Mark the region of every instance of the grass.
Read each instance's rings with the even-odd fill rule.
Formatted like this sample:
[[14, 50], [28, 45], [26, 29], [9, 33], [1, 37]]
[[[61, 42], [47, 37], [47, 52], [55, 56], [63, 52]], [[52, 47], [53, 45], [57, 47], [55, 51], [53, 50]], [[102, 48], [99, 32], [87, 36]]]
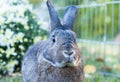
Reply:
[[90, 77], [92, 78], [86, 78], [85, 77], [84, 82], [119, 82], [120, 80], [120, 79], [115, 77], [105, 76], [99, 74], [95, 74]]
[[[119, 56], [120, 52], [120, 45], [107, 44], [103, 45], [105, 44], [101, 44], [87, 43], [89, 44], [85, 43], [80, 43], [78, 44], [81, 50], [81, 51], [83, 58], [84, 66], [89, 64], [90, 65], [94, 65], [96, 67], [97, 71], [106, 71], [110, 73], [116, 74], [120, 74], [120, 63], [119, 59], [120, 60]], [[105, 66], [110, 68], [110, 70], [104, 70], [101, 68], [105, 67]], [[100, 58], [104, 60], [102, 61], [98, 61], [95, 59]]]
[[[120, 78], [113, 77], [107, 76], [103, 76], [100, 74], [95, 74], [91, 75], [87, 75], [90, 77], [86, 77], [84, 80], [84, 82], [120, 82]], [[6, 77], [0, 78], [0, 82], [22, 82], [22, 78], [19, 76], [17, 77]]]
[[0, 82], [22, 82], [22, 78], [20, 76], [16, 76], [14, 77], [4, 77], [0, 78]]

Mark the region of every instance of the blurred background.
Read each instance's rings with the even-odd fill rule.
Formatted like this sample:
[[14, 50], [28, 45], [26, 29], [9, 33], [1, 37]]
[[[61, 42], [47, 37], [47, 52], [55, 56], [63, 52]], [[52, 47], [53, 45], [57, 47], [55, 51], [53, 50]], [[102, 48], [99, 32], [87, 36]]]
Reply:
[[[82, 54], [83, 58], [85, 78], [84, 82], [119, 82], [120, 80], [120, 0], [51, 0], [51, 1], [55, 7], [59, 14], [60, 18], [62, 18], [63, 17], [65, 8], [70, 5], [75, 5], [78, 9], [78, 13], [75, 21], [74, 28], [75, 33], [76, 31], [77, 37], [77, 42]], [[22, 82], [20, 70], [21, 70], [21, 63], [22, 57], [29, 46], [41, 40], [47, 39], [50, 27], [49, 22], [49, 16], [48, 11], [46, 5], [46, 0], [0, 0], [0, 82]]]

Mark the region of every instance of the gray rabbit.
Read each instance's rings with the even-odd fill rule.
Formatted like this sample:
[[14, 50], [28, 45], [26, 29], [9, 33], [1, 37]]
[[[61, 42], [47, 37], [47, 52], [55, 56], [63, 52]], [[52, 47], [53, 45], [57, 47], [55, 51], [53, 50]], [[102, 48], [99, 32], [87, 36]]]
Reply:
[[63, 20], [63, 24], [61, 24], [60, 20], [57, 13], [54, 8], [51, 4], [50, 0], [47, 0], [47, 6], [49, 11], [51, 23], [51, 29], [49, 38], [45, 41], [41, 41], [38, 43], [31, 46], [26, 53], [23, 58], [22, 65], [22, 72], [23, 82], [83, 82], [83, 70], [82, 59], [79, 48], [78, 47], [76, 43], [76, 36], [72, 29], [73, 29], [74, 20], [77, 12], [77, 8], [74, 6], [69, 6], [65, 11], [64, 17]]

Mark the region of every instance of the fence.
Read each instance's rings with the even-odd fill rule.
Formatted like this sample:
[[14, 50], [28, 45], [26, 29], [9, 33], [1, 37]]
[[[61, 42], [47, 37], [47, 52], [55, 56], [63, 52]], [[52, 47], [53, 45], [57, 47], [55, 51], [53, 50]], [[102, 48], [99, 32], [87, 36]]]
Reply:
[[[78, 37], [77, 38], [78, 44], [80, 47], [83, 57], [84, 65], [89, 64], [93, 64], [97, 67], [98, 73], [100, 73], [104, 75], [108, 75], [118, 77], [120, 78], [120, 2], [119, 0], [115, 0], [109, 1], [107, 3], [107, 0], [103, 2], [99, 3], [95, 2], [92, 0], [84, 0], [84, 4], [78, 5], [75, 6], [78, 8], [78, 14], [77, 18], [75, 22], [75, 29], [74, 29], [77, 34]], [[64, 7], [59, 9], [60, 11], [65, 9]], [[73, 2], [76, 3], [78, 2]]]

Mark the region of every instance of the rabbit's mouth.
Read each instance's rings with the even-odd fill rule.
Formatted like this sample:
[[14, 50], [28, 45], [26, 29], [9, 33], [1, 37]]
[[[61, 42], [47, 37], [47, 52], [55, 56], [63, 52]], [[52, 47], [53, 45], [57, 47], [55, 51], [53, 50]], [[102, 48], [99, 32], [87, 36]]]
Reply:
[[75, 67], [77, 65], [73, 62], [67, 62], [63, 68], [68, 68]]
[[77, 62], [73, 61], [68, 62], [70, 61], [62, 63], [55, 62], [57, 63], [54, 65], [54, 66], [62, 68], [74, 67], [78, 65], [75, 63]]
[[67, 68], [70, 67], [75, 67], [79, 64], [79, 60], [75, 60], [71, 61], [68, 61], [65, 63], [64, 64], [65, 69], [67, 66]]
[[74, 62], [67, 62], [65, 67], [74, 67], [75, 66]]

